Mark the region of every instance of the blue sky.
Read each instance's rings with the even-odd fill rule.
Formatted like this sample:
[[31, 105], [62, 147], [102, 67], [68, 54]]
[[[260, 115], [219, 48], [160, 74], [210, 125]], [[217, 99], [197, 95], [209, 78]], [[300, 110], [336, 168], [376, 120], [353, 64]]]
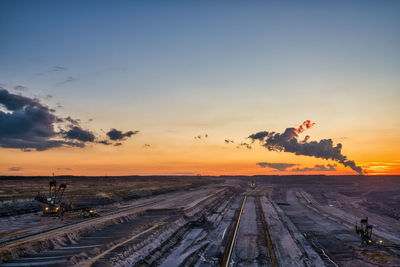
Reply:
[[[289, 1], [285, 2], [253, 1], [172, 1], [166, 2], [144, 1], [0, 1], [0, 30], [2, 38], [0, 45], [0, 84], [12, 91], [16, 85], [26, 86], [24, 95], [41, 97], [50, 106], [62, 105], [58, 113], [80, 118], [84, 121], [93, 118], [92, 127], [99, 130], [108, 128], [111, 122], [120, 128], [138, 128], [153, 137], [176, 131], [168, 142], [201, 132], [211, 132], [220, 139], [231, 136], [237, 138], [267, 127], [278, 130], [310, 118], [323, 126], [315, 132], [316, 137], [349, 135], [355, 139], [359, 132], [365, 133], [358, 140], [369, 141], [382, 134], [400, 130], [399, 114], [400, 32], [400, 1]], [[379, 128], [366, 133], [379, 120]], [[398, 135], [388, 133], [389, 139], [396, 139]], [[44, 99], [47, 94], [54, 96], [49, 99]], [[353, 152], [363, 154], [362, 149]]]

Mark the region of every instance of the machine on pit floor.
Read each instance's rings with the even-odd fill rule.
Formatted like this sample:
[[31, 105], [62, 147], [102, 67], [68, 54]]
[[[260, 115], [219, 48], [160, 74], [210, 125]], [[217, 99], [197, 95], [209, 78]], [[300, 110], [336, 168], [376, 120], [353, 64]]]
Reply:
[[52, 179], [49, 183], [49, 190], [48, 195], [39, 193], [36, 195], [35, 200], [45, 204], [43, 211], [43, 216], [53, 216], [62, 217], [65, 212], [80, 212], [80, 215], [85, 218], [91, 217], [95, 217], [99, 216], [96, 210], [91, 208], [84, 208], [74, 209], [71, 203], [67, 203], [63, 200], [63, 196], [65, 191], [67, 187], [67, 183], [61, 183], [57, 188], [57, 184], [54, 173]]
[[372, 235], [373, 226], [368, 223], [368, 217], [364, 218], [366, 219], [361, 219], [360, 224], [359, 226], [357, 222], [355, 227], [356, 229], [356, 233], [360, 236], [362, 244], [367, 245], [371, 245], [373, 244]]

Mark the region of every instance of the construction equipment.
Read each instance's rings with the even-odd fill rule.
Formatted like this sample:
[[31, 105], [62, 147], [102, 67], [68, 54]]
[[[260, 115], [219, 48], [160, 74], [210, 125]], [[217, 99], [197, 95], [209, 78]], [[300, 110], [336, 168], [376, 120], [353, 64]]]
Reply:
[[77, 215], [83, 218], [97, 217], [101, 215], [94, 209], [90, 207], [84, 207], [74, 208], [71, 203], [67, 203], [63, 201], [63, 196], [65, 191], [67, 187], [66, 183], [61, 183], [57, 189], [57, 184], [54, 173], [52, 179], [49, 183], [49, 190], [48, 195], [38, 193], [34, 199], [45, 204], [42, 216], [53, 216], [62, 217], [66, 211], [73, 215]]
[[252, 182], [251, 180], [250, 186], [251, 188], [255, 188], [256, 186], [254, 179]]
[[92, 209], [82, 209], [81, 212], [82, 217], [86, 218], [93, 217], [98, 217], [100, 216], [97, 211], [98, 210]]
[[48, 195], [38, 193], [38, 195], [34, 199], [46, 205], [44, 208], [43, 212], [43, 216], [62, 216], [66, 210], [71, 210], [71, 205], [65, 204], [67, 203], [62, 202], [62, 198], [67, 186], [65, 183], [60, 184], [58, 188], [57, 187], [57, 181], [56, 183], [54, 172], [52, 178], [53, 178], [49, 183], [49, 191]]
[[372, 236], [372, 232], [373, 226], [369, 224], [368, 223], [368, 217], [364, 218], [366, 219], [361, 219], [360, 225], [359, 227], [356, 221], [356, 233], [360, 236], [362, 244], [367, 245], [372, 245], [373, 243]]

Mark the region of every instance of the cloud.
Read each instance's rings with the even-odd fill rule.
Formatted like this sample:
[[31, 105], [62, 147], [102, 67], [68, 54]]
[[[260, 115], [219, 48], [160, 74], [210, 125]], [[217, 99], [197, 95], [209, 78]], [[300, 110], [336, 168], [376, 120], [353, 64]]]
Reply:
[[255, 164], [263, 168], [267, 168], [266, 167], [280, 171], [300, 172], [317, 171], [336, 171], [337, 164], [329, 164], [325, 165], [321, 164], [317, 164], [313, 167], [312, 168], [308, 167], [299, 168], [299, 167], [295, 168], [291, 168], [300, 164], [286, 163], [277, 163], [263, 162], [259, 162]]
[[[69, 117], [63, 118], [57, 116], [54, 110], [43, 104], [38, 99], [10, 93], [5, 89], [0, 87], [0, 147], [19, 149], [26, 152], [33, 150], [41, 151], [62, 146], [71, 147], [85, 147], [85, 143], [90, 142], [96, 142], [95, 134], [91, 131], [83, 129], [80, 125], [80, 120]], [[119, 132], [123, 135], [122, 139], [126, 138], [134, 134], [138, 133], [138, 131], [133, 132], [131, 131], [123, 133], [114, 129], [113, 133]], [[65, 127], [65, 123], [70, 124]], [[111, 137], [116, 138], [116, 134]], [[56, 132], [55, 128], [59, 129]], [[100, 143], [103, 141], [96, 141]], [[116, 140], [122, 140], [117, 138]]]
[[83, 142], [93, 142], [95, 141], [95, 137], [93, 133], [87, 130], [84, 130], [78, 126], [73, 126], [72, 128], [64, 133], [65, 138], [73, 140], [77, 140]]
[[65, 71], [69, 69], [68, 68], [61, 66], [54, 66], [50, 68], [50, 69], [37, 73], [37, 75], [45, 75], [50, 73], [59, 72]]
[[68, 122], [72, 125], [78, 126], [79, 124], [80, 126], [80, 119], [74, 119], [69, 116], [63, 119]]
[[106, 140], [99, 140], [101, 141], [97, 141], [97, 143], [105, 145], [111, 145], [112, 143], [110, 141]]
[[309, 156], [329, 160], [334, 160], [347, 167], [349, 167], [361, 175], [364, 173], [361, 167], [357, 166], [353, 160], [348, 160], [346, 156], [341, 153], [342, 145], [340, 142], [334, 147], [332, 139], [323, 139], [319, 141], [314, 141], [308, 142], [308, 137], [299, 142], [299, 134], [310, 128], [315, 124], [308, 120], [307, 120], [297, 128], [288, 128], [282, 133], [268, 132], [264, 131], [252, 134], [248, 137], [253, 141], [260, 141], [260, 144], [271, 151], [282, 151], [292, 153], [299, 155]]
[[225, 144], [234, 143], [234, 141], [229, 139], [225, 139], [224, 142], [227, 143]]
[[71, 76], [68, 77], [63, 81], [59, 83], [58, 84], [58, 85], [62, 85], [73, 82], [77, 81], [77, 79]]
[[124, 133], [121, 131], [114, 128], [108, 132], [106, 133], [110, 140], [116, 141], [119, 140], [125, 140], [125, 139], [130, 137], [139, 133], [140, 132], [136, 130], [134, 131], [128, 131]]
[[23, 170], [23, 168], [21, 167], [12, 167], [8, 168], [8, 171], [13, 172], [18, 172]]
[[144, 147], [148, 148], [152, 146], [149, 144], [144, 144]]
[[281, 171], [285, 171], [289, 168], [295, 166], [299, 165], [298, 164], [284, 163], [277, 163], [263, 162], [259, 162], [255, 164], [263, 168], [269, 167], [267, 168], [275, 169]]
[[65, 145], [82, 147], [81, 143], [75, 143], [63, 140], [53, 140], [58, 134], [54, 129], [54, 124], [61, 121], [53, 112], [53, 110], [41, 104], [39, 100], [9, 93], [6, 89], [0, 88], [0, 104], [7, 109], [7, 112], [0, 111], [0, 146], [7, 148], [34, 149], [41, 151], [54, 147], [59, 147]]
[[206, 135], [198, 135], [193, 138], [196, 139], [200, 140], [204, 138], [208, 138], [208, 134], [204, 134]]
[[98, 141], [96, 142], [104, 145], [108, 145], [121, 146], [122, 144], [121, 142], [117, 142], [113, 144], [113, 141], [121, 141], [125, 140], [133, 135], [135, 135], [139, 133], [139, 131], [131, 131], [123, 132], [114, 128], [109, 131], [105, 134], [108, 136], [109, 140], [104, 140]]
[[244, 147], [248, 149], [252, 149], [251, 145], [247, 143], [243, 142], [241, 143], [236, 147], [239, 148]]
[[306, 167], [302, 168], [295, 168], [290, 170], [290, 171], [297, 172], [316, 171], [336, 171], [336, 169], [337, 165], [335, 164], [320, 165], [316, 164], [313, 168]]
[[11, 111], [14, 111], [19, 110], [27, 106], [36, 107], [42, 107], [37, 99], [33, 99], [19, 95], [9, 93], [6, 89], [2, 88], [0, 88], [0, 104], [1, 104], [6, 108]]
[[260, 142], [264, 140], [266, 136], [267, 137], [269, 134], [269, 133], [265, 131], [261, 131], [261, 132], [256, 133], [249, 136], [248, 138], [252, 139], [253, 141], [255, 140], [259, 140]]

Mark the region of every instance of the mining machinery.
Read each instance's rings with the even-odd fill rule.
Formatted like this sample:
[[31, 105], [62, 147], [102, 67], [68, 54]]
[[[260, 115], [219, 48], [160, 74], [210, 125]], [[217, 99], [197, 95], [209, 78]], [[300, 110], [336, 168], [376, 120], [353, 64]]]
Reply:
[[57, 189], [57, 184], [54, 173], [52, 179], [49, 183], [49, 190], [48, 195], [38, 193], [35, 199], [40, 202], [45, 204], [43, 212], [43, 216], [63, 216], [64, 212], [71, 209], [71, 205], [65, 204], [67, 203], [62, 202], [62, 198], [67, 186], [65, 183], [61, 183]]
[[360, 224], [356, 223], [356, 233], [360, 236], [362, 244], [367, 245], [372, 245], [373, 243], [372, 236], [372, 232], [373, 226], [368, 223], [368, 217], [364, 218], [366, 219], [361, 219]]
[[63, 201], [63, 195], [67, 187], [66, 183], [61, 183], [57, 189], [57, 184], [54, 173], [52, 179], [49, 183], [49, 190], [48, 195], [38, 193], [35, 199], [40, 202], [45, 204], [43, 211], [43, 216], [55, 216], [62, 217], [65, 212], [76, 212], [80, 213], [80, 216], [84, 218], [95, 217], [100, 216], [97, 210], [89, 207], [73, 208], [71, 203], [67, 204], [67, 203]]

